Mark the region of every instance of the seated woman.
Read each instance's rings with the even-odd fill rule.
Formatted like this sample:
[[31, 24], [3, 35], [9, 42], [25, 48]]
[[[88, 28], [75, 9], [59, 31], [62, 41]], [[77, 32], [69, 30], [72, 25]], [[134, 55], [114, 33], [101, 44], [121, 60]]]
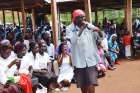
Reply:
[[1, 40], [0, 47], [0, 56], [1, 54], [0, 59], [0, 75], [1, 73], [0, 77], [1, 75], [0, 79], [0, 83], [2, 84], [6, 84], [6, 83], [8, 79], [8, 77], [13, 77], [15, 73], [19, 68], [20, 61], [14, 57], [12, 53], [11, 54], [12, 50], [12, 47], [9, 41], [10, 40], [3, 40], [2, 42]]
[[[28, 74], [29, 74], [28, 68], [27, 67], [29, 67], [25, 64], [24, 59], [25, 54], [26, 56], [26, 45], [22, 44], [24, 43], [19, 42], [15, 45], [14, 50], [15, 54], [18, 60], [19, 59], [21, 61], [19, 70], [18, 74], [19, 73], [23, 74], [21, 73]], [[25, 72], [25, 67], [27, 68]], [[26, 65], [27, 66], [25, 66], [25, 65]]]
[[29, 53], [26, 54], [24, 58], [26, 63], [30, 64], [31, 67], [32, 65], [33, 77], [34, 78], [36, 78], [37, 76], [39, 83], [40, 83], [45, 87], [49, 88], [50, 80], [51, 76], [48, 75], [47, 64], [48, 63], [50, 62], [48, 54], [44, 53], [43, 48], [44, 50], [44, 45], [43, 45], [39, 43], [39, 44], [33, 41], [34, 42], [30, 42], [29, 47]]
[[68, 48], [67, 44], [63, 43], [62, 43], [59, 48], [60, 48], [59, 51], [58, 62], [60, 69], [59, 75], [57, 81], [59, 84], [61, 89], [67, 90], [68, 88], [69, 86], [70, 88], [72, 78], [73, 78], [74, 73], [73, 70], [72, 66], [71, 57], [69, 53], [67, 52], [67, 48]]
[[36, 91], [38, 84], [38, 78], [34, 76], [33, 71], [38, 71], [39, 68], [40, 70], [39, 65], [39, 60], [38, 56], [39, 58], [38, 50], [39, 52], [38, 44], [32, 41], [31, 43], [30, 41], [29, 48], [29, 52], [27, 52], [25, 56], [22, 58], [21, 62], [20, 71], [18, 72], [23, 73], [25, 73], [30, 75], [32, 79], [32, 81], [33, 93], [36, 93]]
[[117, 68], [115, 67], [114, 66], [115, 63], [119, 64], [117, 58], [118, 60], [119, 49], [118, 44], [116, 40], [117, 36], [118, 35], [114, 34], [110, 37], [109, 44], [109, 54], [111, 58], [112, 66], [113, 68]]

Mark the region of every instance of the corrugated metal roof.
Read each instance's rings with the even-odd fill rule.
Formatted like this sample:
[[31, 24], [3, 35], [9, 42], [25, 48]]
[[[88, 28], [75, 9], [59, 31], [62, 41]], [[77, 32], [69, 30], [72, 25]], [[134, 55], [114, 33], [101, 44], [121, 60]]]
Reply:
[[[76, 1], [78, 0], [56, 0], [56, 2], [71, 2]], [[51, 0], [43, 0], [46, 1], [47, 3], [51, 3]]]

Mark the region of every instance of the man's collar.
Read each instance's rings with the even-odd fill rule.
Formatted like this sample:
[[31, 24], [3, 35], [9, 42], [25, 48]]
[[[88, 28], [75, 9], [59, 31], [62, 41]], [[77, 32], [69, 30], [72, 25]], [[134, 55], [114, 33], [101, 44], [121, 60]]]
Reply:
[[73, 28], [72, 32], [76, 32], [80, 30], [80, 28], [73, 23], [72, 22]]

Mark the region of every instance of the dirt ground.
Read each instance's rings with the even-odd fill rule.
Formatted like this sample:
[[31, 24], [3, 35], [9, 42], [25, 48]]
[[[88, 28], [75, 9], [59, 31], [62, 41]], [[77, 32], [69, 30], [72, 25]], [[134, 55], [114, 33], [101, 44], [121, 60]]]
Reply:
[[[96, 87], [96, 93], [140, 93], [140, 60], [131, 61], [125, 60], [121, 60], [121, 65], [117, 65], [117, 69], [114, 71], [108, 71], [107, 70], [106, 77], [99, 79], [99, 85], [100, 86]], [[57, 93], [81, 93], [80, 90], [81, 89], [76, 88], [76, 86], [74, 83], [69, 90], [65, 92], [54, 92]]]

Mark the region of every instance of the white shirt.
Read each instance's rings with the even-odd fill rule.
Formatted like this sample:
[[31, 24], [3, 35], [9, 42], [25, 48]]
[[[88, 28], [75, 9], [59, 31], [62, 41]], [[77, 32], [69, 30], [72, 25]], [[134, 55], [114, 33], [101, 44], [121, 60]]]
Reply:
[[35, 59], [32, 52], [30, 52], [26, 54], [21, 61], [22, 61], [21, 64], [20, 70], [21, 68], [21, 70], [25, 69], [23, 70], [28, 70], [29, 66], [32, 66], [34, 70], [35, 69], [40, 69], [39, 64], [39, 53], [36, 54], [36, 58]]
[[50, 59], [49, 55], [47, 54], [49, 53], [45, 53], [45, 51], [43, 56], [39, 54], [39, 65], [41, 69], [42, 69], [46, 68], [47, 70], [47, 63], [50, 62], [51, 62]]
[[[2, 67], [7, 68], [10, 63], [16, 59], [16, 57], [14, 53], [15, 52], [11, 52], [11, 55], [6, 59], [5, 59], [1, 57], [0, 58], [0, 67]], [[17, 67], [18, 66], [14, 65], [6, 71], [6, 74], [9, 76], [13, 76], [17, 69]]]
[[47, 68], [47, 62], [50, 62], [50, 58], [48, 54], [46, 53], [44, 53], [44, 56], [42, 56], [38, 53], [37, 52], [36, 57], [35, 59], [32, 53], [32, 52], [30, 52], [26, 54], [21, 60], [21, 64], [19, 72], [22, 73], [27, 73], [28, 75], [29, 71], [28, 70], [30, 65], [31, 67], [32, 65], [33, 69], [40, 69]]
[[28, 55], [30, 54], [27, 53], [21, 60], [20, 58], [21, 62], [21, 63], [19, 71], [21, 73], [29, 74], [29, 66], [32, 66], [32, 62], [30, 62], [30, 59]]
[[10, 76], [14, 76], [14, 74], [17, 68], [16, 65], [13, 65], [9, 70], [8, 66], [14, 59], [15, 61], [15, 56], [14, 52], [11, 52], [11, 55], [6, 59], [2, 59], [4, 58], [0, 57], [0, 82], [1, 84], [5, 84], [7, 80], [7, 77]]
[[2, 67], [0, 67], [0, 84], [5, 84], [7, 80], [7, 75], [4, 73], [6, 73], [6, 69]]
[[66, 31], [67, 36], [71, 41], [72, 59], [73, 65], [77, 68], [82, 68], [94, 66], [96, 65], [99, 59], [98, 57], [97, 50], [96, 42], [94, 37], [95, 33], [93, 33], [93, 31], [89, 29], [87, 29], [90, 28], [92, 29], [96, 26], [89, 24], [88, 24], [88, 28], [84, 28], [84, 30], [80, 37], [78, 36], [78, 32], [79, 28], [74, 26], [74, 24], [71, 24], [67, 29], [67, 33]]
[[47, 45], [47, 49], [48, 53], [49, 56], [54, 58], [55, 53], [54, 46], [51, 42], [50, 46]]

